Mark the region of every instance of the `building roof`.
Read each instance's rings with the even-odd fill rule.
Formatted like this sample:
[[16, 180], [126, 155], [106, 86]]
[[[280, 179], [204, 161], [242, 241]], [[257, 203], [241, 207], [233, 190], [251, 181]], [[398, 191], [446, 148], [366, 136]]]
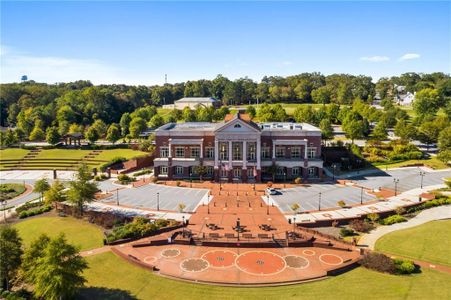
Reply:
[[263, 131], [320, 131], [320, 129], [319, 128], [307, 123], [301, 123], [279, 122], [268, 122], [266, 123], [258, 123], [258, 125], [262, 130]]
[[211, 97], [185, 97], [178, 100], [174, 101], [174, 103], [213, 103], [218, 101], [220, 101], [216, 99]]
[[201, 122], [186, 122], [184, 123], [168, 123], [155, 130], [158, 131], [208, 131], [214, 131], [218, 124], [219, 123]]

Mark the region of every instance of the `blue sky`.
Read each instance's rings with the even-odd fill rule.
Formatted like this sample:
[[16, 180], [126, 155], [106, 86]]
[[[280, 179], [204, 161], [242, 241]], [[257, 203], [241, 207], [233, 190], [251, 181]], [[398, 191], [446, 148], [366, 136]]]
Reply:
[[258, 81], [265, 75], [287, 75], [317, 71], [324, 74], [343, 73], [371, 75], [376, 79], [382, 76], [398, 75], [405, 72], [451, 72], [451, 2], [213, 2], [9, 2], [1, 1], [1, 82], [17, 82], [23, 74], [36, 81], [50, 83], [83, 79], [90, 80], [94, 83], [162, 84], [166, 73], [170, 83], [202, 78], [211, 79], [220, 73], [232, 79], [247, 76]]

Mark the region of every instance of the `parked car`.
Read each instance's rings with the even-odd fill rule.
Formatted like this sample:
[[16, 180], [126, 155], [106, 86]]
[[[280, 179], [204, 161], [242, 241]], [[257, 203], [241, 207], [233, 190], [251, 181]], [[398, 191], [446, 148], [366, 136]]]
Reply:
[[276, 195], [277, 193], [276, 189], [274, 188], [269, 187], [266, 189], [266, 193], [269, 195]]

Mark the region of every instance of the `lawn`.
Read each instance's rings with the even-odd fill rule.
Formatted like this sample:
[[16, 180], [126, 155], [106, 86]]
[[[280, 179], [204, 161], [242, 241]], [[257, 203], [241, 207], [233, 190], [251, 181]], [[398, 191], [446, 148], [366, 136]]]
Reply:
[[390, 233], [384, 236], [378, 240], [375, 246], [377, 250], [414, 259], [416, 259], [443, 265], [451, 266], [451, 255], [450, 251], [451, 247], [451, 220], [445, 220], [441, 221], [434, 221], [415, 227]]
[[16, 197], [25, 192], [26, 188], [25, 188], [24, 184], [5, 183], [7, 184], [0, 184], [0, 199], [1, 201], [6, 200], [8, 200]]
[[415, 164], [423, 164], [433, 169], [444, 169], [449, 168], [449, 166], [435, 157], [431, 157], [431, 158], [420, 160], [409, 160], [401, 162], [385, 164], [381, 163], [381, 164], [374, 163], [373, 165], [378, 168], [381, 169], [392, 168], [396, 168], [414, 165]]
[[82, 291], [81, 299], [179, 299], [190, 300], [211, 299], [329, 299], [446, 299], [451, 295], [450, 274], [425, 269], [422, 273], [408, 276], [397, 276], [378, 273], [361, 268], [358, 268], [339, 276], [316, 282], [277, 287], [257, 288], [244, 288], [224, 287], [190, 283], [167, 279], [154, 274], [149, 271], [133, 265], [109, 252], [88, 257], [89, 269], [85, 271], [88, 287]]
[[84, 221], [76, 219], [72, 217], [51, 217], [45, 216], [43, 217], [38, 217], [30, 219], [26, 219], [14, 225], [19, 231], [25, 245], [28, 245], [41, 234], [45, 233], [50, 236], [55, 236], [62, 232], [65, 234], [68, 241], [73, 244], [81, 247], [81, 250], [85, 250], [97, 248], [103, 246], [103, 234], [101, 228]]
[[72, 159], [77, 160], [81, 159], [85, 156], [92, 152], [91, 150], [69, 149], [46, 149], [48, 150], [43, 150], [39, 152], [39, 154], [34, 158], [39, 159]]
[[150, 153], [128, 149], [112, 149], [110, 150], [104, 150], [98, 155], [94, 158], [92, 159], [99, 160], [109, 161], [112, 159], [116, 157], [124, 157], [128, 159], [138, 156], [147, 155]]
[[0, 161], [5, 160], [19, 160], [23, 158], [29, 151], [29, 150], [22, 149], [18, 148], [8, 148], [10, 149], [6, 149], [0, 150]]

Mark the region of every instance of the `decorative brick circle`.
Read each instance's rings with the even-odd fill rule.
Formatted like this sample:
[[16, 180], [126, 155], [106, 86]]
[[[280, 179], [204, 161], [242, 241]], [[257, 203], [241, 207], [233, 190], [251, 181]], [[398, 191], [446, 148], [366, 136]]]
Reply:
[[161, 256], [168, 258], [176, 257], [180, 255], [180, 250], [173, 248], [169, 249], [167, 249], [162, 251], [161, 254]]
[[324, 254], [319, 257], [319, 259], [320, 261], [326, 264], [331, 265], [339, 265], [343, 263], [343, 259], [340, 257], [336, 255], [332, 254]]
[[311, 250], [303, 250], [302, 254], [303, 253], [305, 255], [309, 256], [313, 256], [317, 253], [315, 251]]
[[202, 259], [204, 259], [208, 261], [210, 266], [213, 267], [222, 268], [229, 267], [234, 265], [236, 260], [237, 254], [231, 251], [225, 250], [215, 250], [207, 252], [206, 253], [202, 255]]
[[242, 254], [238, 256], [235, 262], [236, 266], [242, 271], [254, 275], [271, 275], [276, 274], [282, 271], [286, 268], [286, 263], [284, 259], [280, 256], [271, 252], [263, 251], [251, 251]]
[[284, 257], [286, 264], [289, 268], [303, 269], [307, 268], [309, 264], [309, 262], [306, 258], [299, 256], [291, 255], [289, 255]]
[[143, 261], [146, 263], [152, 263], [156, 261], [157, 259], [156, 257], [152, 256], [147, 256], [145, 257], [144, 257]]
[[182, 270], [189, 272], [199, 272], [203, 271], [209, 267], [209, 263], [207, 260], [200, 258], [188, 258], [181, 262], [180, 266]]

